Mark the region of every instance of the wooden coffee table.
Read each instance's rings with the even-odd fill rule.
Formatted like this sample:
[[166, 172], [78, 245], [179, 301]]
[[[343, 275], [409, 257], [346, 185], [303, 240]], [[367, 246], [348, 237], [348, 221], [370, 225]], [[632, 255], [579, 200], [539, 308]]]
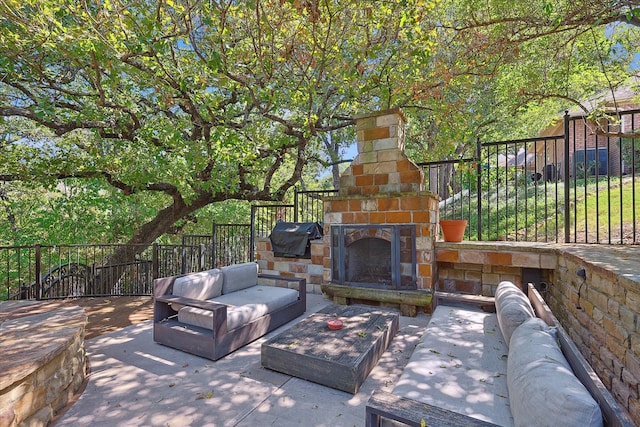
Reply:
[[[399, 329], [399, 313], [378, 309], [374, 307], [355, 305], [348, 306], [330, 305], [262, 344], [261, 353], [261, 363], [266, 368], [355, 394], [388, 346]], [[327, 321], [336, 318], [343, 320], [344, 326], [339, 330], [330, 330], [327, 325]]]

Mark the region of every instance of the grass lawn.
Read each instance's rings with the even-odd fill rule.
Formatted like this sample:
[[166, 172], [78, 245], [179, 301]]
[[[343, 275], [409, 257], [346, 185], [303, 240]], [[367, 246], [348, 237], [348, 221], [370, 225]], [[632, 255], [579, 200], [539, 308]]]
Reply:
[[[522, 185], [506, 185], [483, 192], [481, 215], [482, 225], [482, 240], [507, 240], [564, 242], [564, 207], [565, 187], [563, 182], [549, 182], [536, 185], [529, 183]], [[570, 205], [570, 227], [571, 241], [582, 242], [609, 242], [614, 243], [629, 242], [633, 237], [634, 225], [638, 226], [640, 211], [640, 177], [635, 183], [631, 177], [602, 177], [597, 180], [593, 179], [571, 181], [569, 191]], [[469, 218], [469, 225], [465, 239], [477, 240], [478, 203], [476, 194], [472, 193], [460, 198], [441, 211], [441, 218]]]

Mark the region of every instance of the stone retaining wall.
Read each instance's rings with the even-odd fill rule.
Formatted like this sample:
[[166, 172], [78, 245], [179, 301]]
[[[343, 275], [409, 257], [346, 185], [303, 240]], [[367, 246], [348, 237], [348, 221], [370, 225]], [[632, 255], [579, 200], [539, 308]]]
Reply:
[[52, 312], [27, 316], [3, 322], [0, 326], [0, 352], [2, 356], [0, 363], [0, 427], [27, 426], [47, 426], [59, 410], [65, 407], [72, 397], [81, 387], [85, 379], [87, 370], [87, 360], [84, 347], [84, 338], [87, 316], [82, 307], [70, 306]]
[[[592, 246], [587, 249], [576, 249], [564, 253], [559, 259], [559, 265], [554, 274], [553, 285], [549, 294], [549, 304], [561, 323], [569, 332], [572, 339], [617, 401], [628, 410], [636, 425], [640, 425], [640, 402], [639, 398], [640, 370], [640, 329], [638, 320], [640, 305], [640, 288], [637, 257], [629, 259], [624, 254], [633, 248], [620, 248], [620, 253], [600, 256], [601, 250]], [[582, 269], [586, 270], [584, 279], [578, 272]]]

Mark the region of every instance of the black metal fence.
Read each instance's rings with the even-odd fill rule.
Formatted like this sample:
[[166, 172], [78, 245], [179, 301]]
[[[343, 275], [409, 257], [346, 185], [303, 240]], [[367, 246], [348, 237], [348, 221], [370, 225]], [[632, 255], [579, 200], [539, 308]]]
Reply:
[[294, 194], [294, 204], [276, 204], [256, 205], [252, 206], [251, 219], [254, 237], [267, 237], [277, 222], [323, 222], [323, 204], [324, 197], [336, 195], [338, 191], [334, 189], [328, 190], [296, 190]]
[[252, 205], [251, 214], [252, 234], [254, 238], [267, 238], [275, 226], [279, 222], [295, 222], [294, 217], [295, 217], [294, 213], [295, 209], [293, 204], [267, 204], [263, 205]]
[[[640, 148], [640, 110], [619, 113], [616, 120], [593, 121], [585, 117], [565, 117], [562, 135], [507, 141], [477, 143], [475, 156], [471, 158], [422, 163], [426, 179], [426, 188], [440, 196], [440, 218], [468, 219], [466, 238], [472, 240], [498, 240], [618, 244], [638, 244]], [[255, 205], [251, 211], [251, 224], [213, 224], [212, 235], [184, 236], [181, 245], [152, 245], [128, 264], [110, 264], [109, 257], [120, 245], [45, 245], [0, 247], [0, 299], [19, 298], [62, 298], [72, 296], [124, 295], [150, 295], [153, 278], [187, 273], [252, 260], [256, 237], [267, 237], [278, 221], [299, 222], [323, 222], [323, 198], [336, 194], [337, 190], [303, 191], [296, 190], [293, 204]]]
[[211, 235], [184, 235], [180, 245], [165, 245], [155, 244], [145, 249], [132, 262], [115, 264], [109, 261], [112, 254], [124, 245], [42, 245], [11, 247], [0, 247], [0, 300], [11, 299], [46, 299], [91, 296], [134, 295], [151, 295], [153, 278], [176, 275], [245, 262], [253, 261], [254, 237], [267, 237], [278, 221], [322, 222], [322, 195], [335, 193], [335, 190], [307, 191], [295, 191], [295, 205], [265, 205], [253, 206], [251, 224], [213, 224]]
[[[110, 295], [147, 295], [151, 293], [150, 285], [154, 270], [152, 260], [141, 257], [127, 264], [110, 264], [107, 260], [120, 245], [35, 245], [18, 247], [0, 247], [0, 262], [2, 266], [2, 299], [44, 299], [91, 295], [95, 296]], [[156, 245], [153, 250], [159, 250]]]
[[[251, 224], [223, 224], [213, 223], [211, 235], [184, 235], [182, 239], [182, 247], [195, 249], [183, 252], [184, 259], [182, 263], [188, 269], [197, 269], [213, 268], [250, 261], [252, 257], [251, 249], [252, 245]], [[194, 265], [199, 267], [188, 267]]]
[[304, 191], [296, 190], [294, 194], [294, 204], [295, 208], [294, 215], [294, 222], [313, 222], [324, 223], [324, 198], [337, 195], [339, 190], [335, 189], [331, 189], [329, 190], [308, 190]]
[[42, 245], [11, 247], [0, 247], [0, 300], [11, 299], [47, 299], [94, 296], [124, 296], [151, 295], [153, 278], [189, 273], [251, 260], [251, 224], [214, 224], [212, 236], [185, 235], [181, 245], [167, 245], [155, 244], [143, 250], [135, 260], [125, 263], [112, 263], [108, 260], [114, 252], [123, 247], [136, 245]]
[[153, 278], [176, 275], [245, 262], [253, 261], [254, 237], [267, 237], [277, 221], [309, 222], [322, 221], [322, 194], [334, 194], [334, 190], [316, 192], [310, 191], [295, 191], [295, 205], [261, 205], [252, 207], [252, 222], [248, 224], [213, 224], [211, 235], [183, 235], [181, 245], [165, 245], [155, 244], [147, 248], [132, 262], [116, 264], [109, 262], [111, 255], [124, 245], [40, 245], [13, 247], [0, 247], [0, 299], [49, 299], [88, 296], [133, 295], [151, 295]]
[[632, 137], [639, 133], [640, 111], [630, 111], [619, 114], [615, 121], [594, 121], [584, 117], [565, 116], [563, 134], [522, 140], [478, 143], [474, 158], [423, 163], [427, 188], [441, 197], [440, 217], [465, 219], [469, 220], [466, 238], [474, 240], [499, 240], [617, 244], [633, 244], [638, 242], [639, 185], [637, 181], [640, 170], [640, 139]]

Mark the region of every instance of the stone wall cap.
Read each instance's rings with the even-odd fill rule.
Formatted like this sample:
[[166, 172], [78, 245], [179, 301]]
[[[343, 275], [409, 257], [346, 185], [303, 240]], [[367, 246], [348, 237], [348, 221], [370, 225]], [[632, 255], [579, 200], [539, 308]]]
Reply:
[[0, 363], [0, 370], [3, 374], [0, 378], [0, 390], [4, 390], [20, 379], [29, 375], [55, 358], [79, 338], [83, 339], [87, 318], [86, 312], [79, 306], [70, 306], [52, 311], [31, 315], [5, 321], [0, 324], [0, 334], [3, 338], [0, 342], [0, 353], [3, 357]]
[[379, 117], [379, 116], [395, 114], [399, 115], [403, 121], [403, 122], [407, 122], [405, 115], [399, 107], [390, 109], [357, 114], [352, 117], [353, 120], [358, 120], [371, 117]]

